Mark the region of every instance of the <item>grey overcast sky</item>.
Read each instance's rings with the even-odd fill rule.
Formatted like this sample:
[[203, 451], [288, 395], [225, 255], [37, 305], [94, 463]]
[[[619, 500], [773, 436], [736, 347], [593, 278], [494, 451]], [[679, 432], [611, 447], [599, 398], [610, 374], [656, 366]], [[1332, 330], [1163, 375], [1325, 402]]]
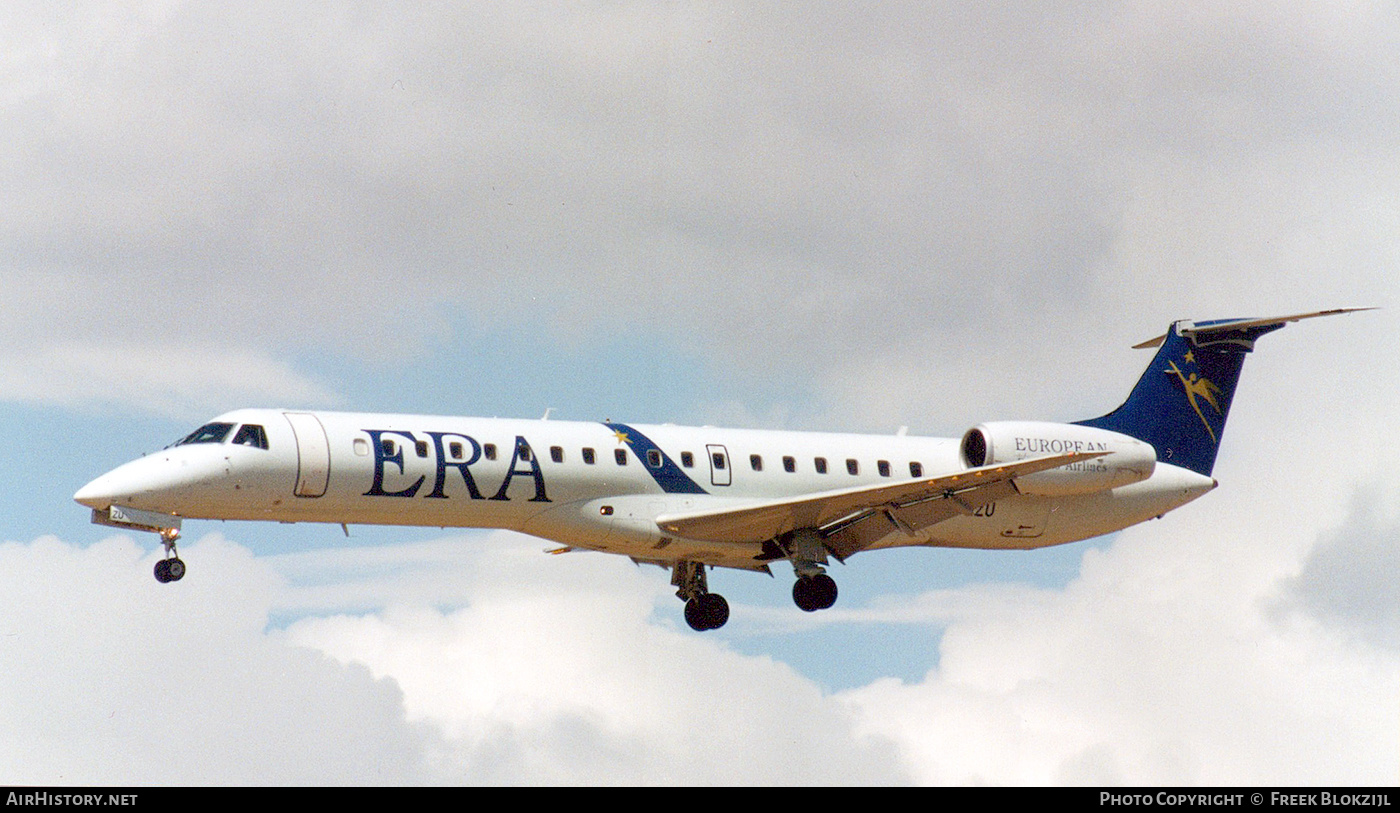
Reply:
[[[1394, 2], [821, 3], [192, 3], [177, 2], [7, 3], [0, 19], [0, 533], [0, 783], [1395, 784], [1400, 780], [1400, 497], [1395, 320], [1400, 250], [1400, 11]], [[787, 576], [712, 575], [735, 609], [723, 631], [698, 636], [684, 626], [664, 572], [599, 555], [541, 556], [541, 541], [506, 533], [189, 523], [182, 551], [191, 574], [176, 586], [153, 582], [154, 540], [92, 526], [70, 495], [86, 480], [236, 406], [273, 406], [617, 420], [954, 435], [985, 419], [1082, 419], [1116, 407], [1149, 358], [1128, 348], [1180, 318], [1263, 316], [1356, 304], [1383, 310], [1292, 326], [1263, 340], [1243, 375], [1211, 495], [1161, 520], [1106, 538], [1039, 553], [912, 551], [855, 556], [840, 572], [842, 603], [811, 617], [790, 606]]]

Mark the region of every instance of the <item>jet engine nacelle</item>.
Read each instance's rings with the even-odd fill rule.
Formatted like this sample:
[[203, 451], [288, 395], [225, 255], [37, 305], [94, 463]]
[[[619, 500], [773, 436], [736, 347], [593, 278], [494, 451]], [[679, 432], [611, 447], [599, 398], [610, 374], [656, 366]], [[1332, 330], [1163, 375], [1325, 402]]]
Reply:
[[968, 430], [962, 438], [961, 447], [962, 462], [969, 467], [1013, 462], [1030, 458], [1082, 452], [1105, 452], [1105, 456], [1086, 460], [1015, 479], [1016, 488], [1023, 494], [1054, 497], [1092, 493], [1142, 481], [1153, 475], [1156, 461], [1156, 450], [1148, 443], [1124, 434], [1080, 425], [1043, 422], [987, 422]]

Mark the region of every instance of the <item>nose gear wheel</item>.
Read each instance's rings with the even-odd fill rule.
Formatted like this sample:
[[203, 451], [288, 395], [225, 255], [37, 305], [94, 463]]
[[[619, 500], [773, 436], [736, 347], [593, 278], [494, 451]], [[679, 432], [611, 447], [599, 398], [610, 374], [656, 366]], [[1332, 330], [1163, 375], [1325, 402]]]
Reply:
[[183, 561], [179, 558], [176, 546], [176, 541], [179, 537], [179, 531], [172, 529], [164, 529], [160, 534], [166, 557], [158, 561], [154, 568], [154, 576], [158, 582], [165, 583], [180, 580], [185, 575], [186, 567]]

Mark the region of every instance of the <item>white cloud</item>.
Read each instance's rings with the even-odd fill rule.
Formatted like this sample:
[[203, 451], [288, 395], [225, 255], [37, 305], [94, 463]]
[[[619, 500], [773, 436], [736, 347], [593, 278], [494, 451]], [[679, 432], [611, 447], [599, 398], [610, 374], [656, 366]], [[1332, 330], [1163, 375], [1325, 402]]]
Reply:
[[114, 346], [61, 343], [0, 355], [0, 400], [83, 408], [97, 405], [151, 413], [182, 419], [196, 419], [250, 404], [298, 406], [332, 406], [339, 398], [324, 386], [281, 362], [257, 352], [235, 347], [135, 345]]
[[[1125, 531], [1108, 551], [1086, 553], [1082, 576], [1063, 591], [1016, 589], [950, 591], [962, 607], [943, 634], [940, 665], [917, 684], [885, 679], [841, 695], [863, 721], [861, 731], [897, 742], [905, 765], [920, 783], [974, 784], [1291, 785], [1393, 783], [1400, 750], [1400, 720], [1393, 703], [1400, 652], [1359, 643], [1343, 629], [1309, 617], [1278, 620], [1270, 607], [1279, 575], [1240, 572], [1252, 557], [1233, 554], [1230, 548], [1257, 544], [1208, 529], [1206, 521]], [[928, 601], [946, 616], [947, 599]], [[1184, 535], [1200, 535], [1201, 543], [1182, 544]]]
[[[0, 147], [0, 399], [85, 408], [96, 404], [190, 418], [249, 403], [330, 404], [337, 388], [301, 370], [416, 357], [440, 343], [471, 344], [475, 325], [568, 343], [584, 365], [615, 331], [662, 333], [729, 383], [709, 408], [751, 424], [950, 431], [1000, 417], [1076, 418], [1113, 408], [1147, 361], [1125, 348], [1179, 319], [1394, 303], [1399, 255], [1395, 10], [1387, 5], [1068, 6], [1030, 15], [1019, 9], [829, 7], [801, 16], [746, 7], [570, 9], [304, 6], [272, 16], [238, 6], [151, 3], [59, 15], [36, 7], [0, 33], [6, 139]], [[0, 601], [7, 669], [0, 686], [0, 760], [13, 782], [495, 781], [1354, 782], [1393, 781], [1397, 746], [1387, 598], [1347, 560], [1390, 561], [1365, 539], [1393, 536], [1391, 515], [1344, 511], [1356, 482], [1386, 482], [1394, 448], [1396, 343], [1386, 311], [1288, 328], [1251, 358], [1221, 454], [1221, 492], [1088, 558], [1082, 578], [1064, 591], [971, 588], [836, 610], [804, 626], [927, 617], [948, 627], [939, 668], [920, 683], [879, 682], [831, 698], [783, 664], [680, 629], [663, 580], [586, 556], [563, 567], [515, 539], [463, 557], [449, 545], [257, 559], [215, 536], [187, 547], [192, 576], [163, 590], [134, 546], [112, 539], [82, 550], [51, 539], [0, 548], [16, 588]], [[284, 633], [266, 630], [266, 614], [303, 618]], [[814, 390], [829, 407], [793, 403]]]
[[1360, 8], [1342, 16], [1312, 4], [1159, 10], [1135, 6], [1022, 11], [904, 8], [875, 19], [858, 6], [805, 15], [743, 7], [534, 10], [520, 7], [343, 9], [313, 5], [271, 16], [249, 9], [141, 4], [58, 18], [38, 12], [5, 33], [19, 100], [9, 110], [3, 240], [8, 260], [0, 305], [0, 333], [18, 341], [237, 347], [260, 357], [294, 353], [386, 361], [473, 336], [473, 325], [513, 326], [573, 344], [628, 330], [665, 332], [753, 390], [778, 377], [855, 388], [873, 368], [904, 373], [879, 404], [857, 394], [834, 403], [842, 423], [896, 425], [935, 389], [966, 377], [966, 359], [1007, 354], [1008, 324], [1040, 337], [1069, 327], [1062, 352], [1076, 357], [1117, 331], [1155, 330], [1168, 319], [1296, 306], [1300, 287], [1350, 302], [1394, 293], [1397, 174], [1389, 137], [1395, 131], [1389, 8]]
[[419, 756], [431, 736], [404, 722], [401, 693], [391, 681], [374, 681], [362, 667], [343, 667], [314, 652], [287, 646], [265, 632], [267, 606], [278, 578], [244, 549], [211, 535], [185, 549], [203, 572], [172, 590], [162, 590], [151, 576], [152, 559], [126, 538], [112, 538], [82, 549], [52, 538], [0, 545], [0, 566], [10, 579], [1, 601], [0, 644], [6, 666], [0, 682], [0, 758], [6, 782], [22, 784], [157, 785], [177, 784], [397, 784], [431, 779]]
[[[850, 716], [813, 683], [772, 658], [740, 656], [715, 638], [694, 634], [678, 622], [678, 607], [659, 570], [638, 571], [621, 559], [590, 555], [540, 557], [538, 541], [512, 534], [493, 534], [489, 539], [452, 540], [446, 544], [478, 548], [456, 564], [469, 595], [464, 608], [443, 611], [415, 603], [368, 614], [307, 618], [289, 626], [287, 640], [325, 651], [343, 662], [367, 664], [377, 677], [391, 677], [403, 688], [409, 721], [429, 723], [442, 732], [464, 777], [475, 782], [674, 784], [865, 783], [902, 781], [904, 775], [889, 768], [881, 742], [852, 736]], [[661, 624], [652, 619], [652, 604], [664, 600], [666, 614]]]
[[[652, 601], [666, 580], [629, 577], [632, 565], [597, 556], [564, 567], [518, 536], [504, 534], [479, 546], [453, 574], [466, 586], [467, 606], [447, 611], [412, 602], [361, 615], [303, 618], [284, 632], [267, 629], [268, 614], [302, 602], [271, 566], [215, 533], [181, 547], [191, 572], [179, 583], [161, 586], [150, 576], [154, 557], [120, 536], [81, 549], [52, 538], [0, 545], [0, 566], [14, 581], [0, 602], [0, 649], [8, 666], [0, 680], [0, 759], [9, 782], [51, 784], [780, 783], [899, 782], [878, 743], [852, 737], [850, 715], [804, 678], [773, 659], [738, 655], [718, 641], [649, 620]], [[410, 554], [423, 570], [440, 569], [445, 549], [470, 543], [454, 538], [441, 545], [431, 564]], [[356, 599], [379, 603], [386, 595], [371, 589]], [[383, 563], [379, 550], [357, 552]], [[342, 666], [308, 647], [331, 653]], [[597, 584], [602, 571], [614, 581]]]
[[[153, 557], [119, 536], [81, 550], [52, 538], [0, 546], [0, 562], [15, 587], [0, 601], [7, 669], [0, 681], [0, 755], [12, 782], [133, 783], [839, 783], [1372, 784], [1392, 781], [1400, 727], [1392, 702], [1400, 652], [1372, 645], [1304, 605], [1279, 614], [1276, 596], [1303, 552], [1259, 562], [1260, 541], [1209, 530], [1208, 513], [1125, 532], [1108, 551], [1086, 553], [1081, 577], [1063, 590], [976, 585], [831, 611], [823, 624], [910, 623], [943, 628], [937, 667], [917, 683], [886, 678], [832, 696], [779, 660], [736, 653], [721, 635], [698, 635], [683, 627], [663, 574], [602, 555], [541, 556], [536, 540], [501, 532], [394, 547], [331, 549], [260, 558], [214, 534], [182, 548], [191, 573], [177, 585], [159, 585], [149, 575]], [[740, 622], [772, 611], [736, 605], [735, 634], [784, 635]], [[268, 617], [292, 620], [284, 630], [268, 628]], [[875, 657], [833, 650], [828, 657]]]
[[1400, 570], [1400, 525], [1394, 516], [1394, 507], [1386, 505], [1386, 495], [1377, 488], [1365, 488], [1355, 496], [1349, 515], [1340, 527], [1324, 533], [1305, 561], [1298, 575], [1281, 586], [1280, 610], [1301, 610], [1377, 644], [1393, 650], [1400, 650], [1400, 585], [1392, 576]]

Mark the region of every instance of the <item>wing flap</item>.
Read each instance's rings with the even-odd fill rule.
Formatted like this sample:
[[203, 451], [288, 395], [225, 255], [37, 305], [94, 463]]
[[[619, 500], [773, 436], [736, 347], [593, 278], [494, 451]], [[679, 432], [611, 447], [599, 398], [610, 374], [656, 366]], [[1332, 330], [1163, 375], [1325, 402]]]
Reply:
[[[877, 486], [866, 486], [765, 501], [739, 506], [657, 516], [656, 523], [664, 532], [695, 540], [762, 543], [799, 528], [820, 528], [829, 535], [841, 534], [839, 556], [849, 555], [896, 529], [910, 533], [959, 514], [970, 513], [984, 503], [1016, 493], [1013, 479], [1107, 454], [1100, 451], [1048, 456], [969, 469], [953, 474]], [[871, 525], [870, 530], [851, 531], [859, 525]], [[878, 528], [878, 536], [865, 539]], [[883, 528], [870, 522], [884, 522]]]
[[824, 530], [826, 547], [840, 560], [868, 547], [891, 533], [898, 532], [912, 537], [921, 530], [956, 516], [969, 514], [987, 503], [1015, 495], [1017, 490], [1009, 478], [987, 483], [970, 492], [937, 496], [914, 504], [899, 506], [888, 505], [858, 513]]

